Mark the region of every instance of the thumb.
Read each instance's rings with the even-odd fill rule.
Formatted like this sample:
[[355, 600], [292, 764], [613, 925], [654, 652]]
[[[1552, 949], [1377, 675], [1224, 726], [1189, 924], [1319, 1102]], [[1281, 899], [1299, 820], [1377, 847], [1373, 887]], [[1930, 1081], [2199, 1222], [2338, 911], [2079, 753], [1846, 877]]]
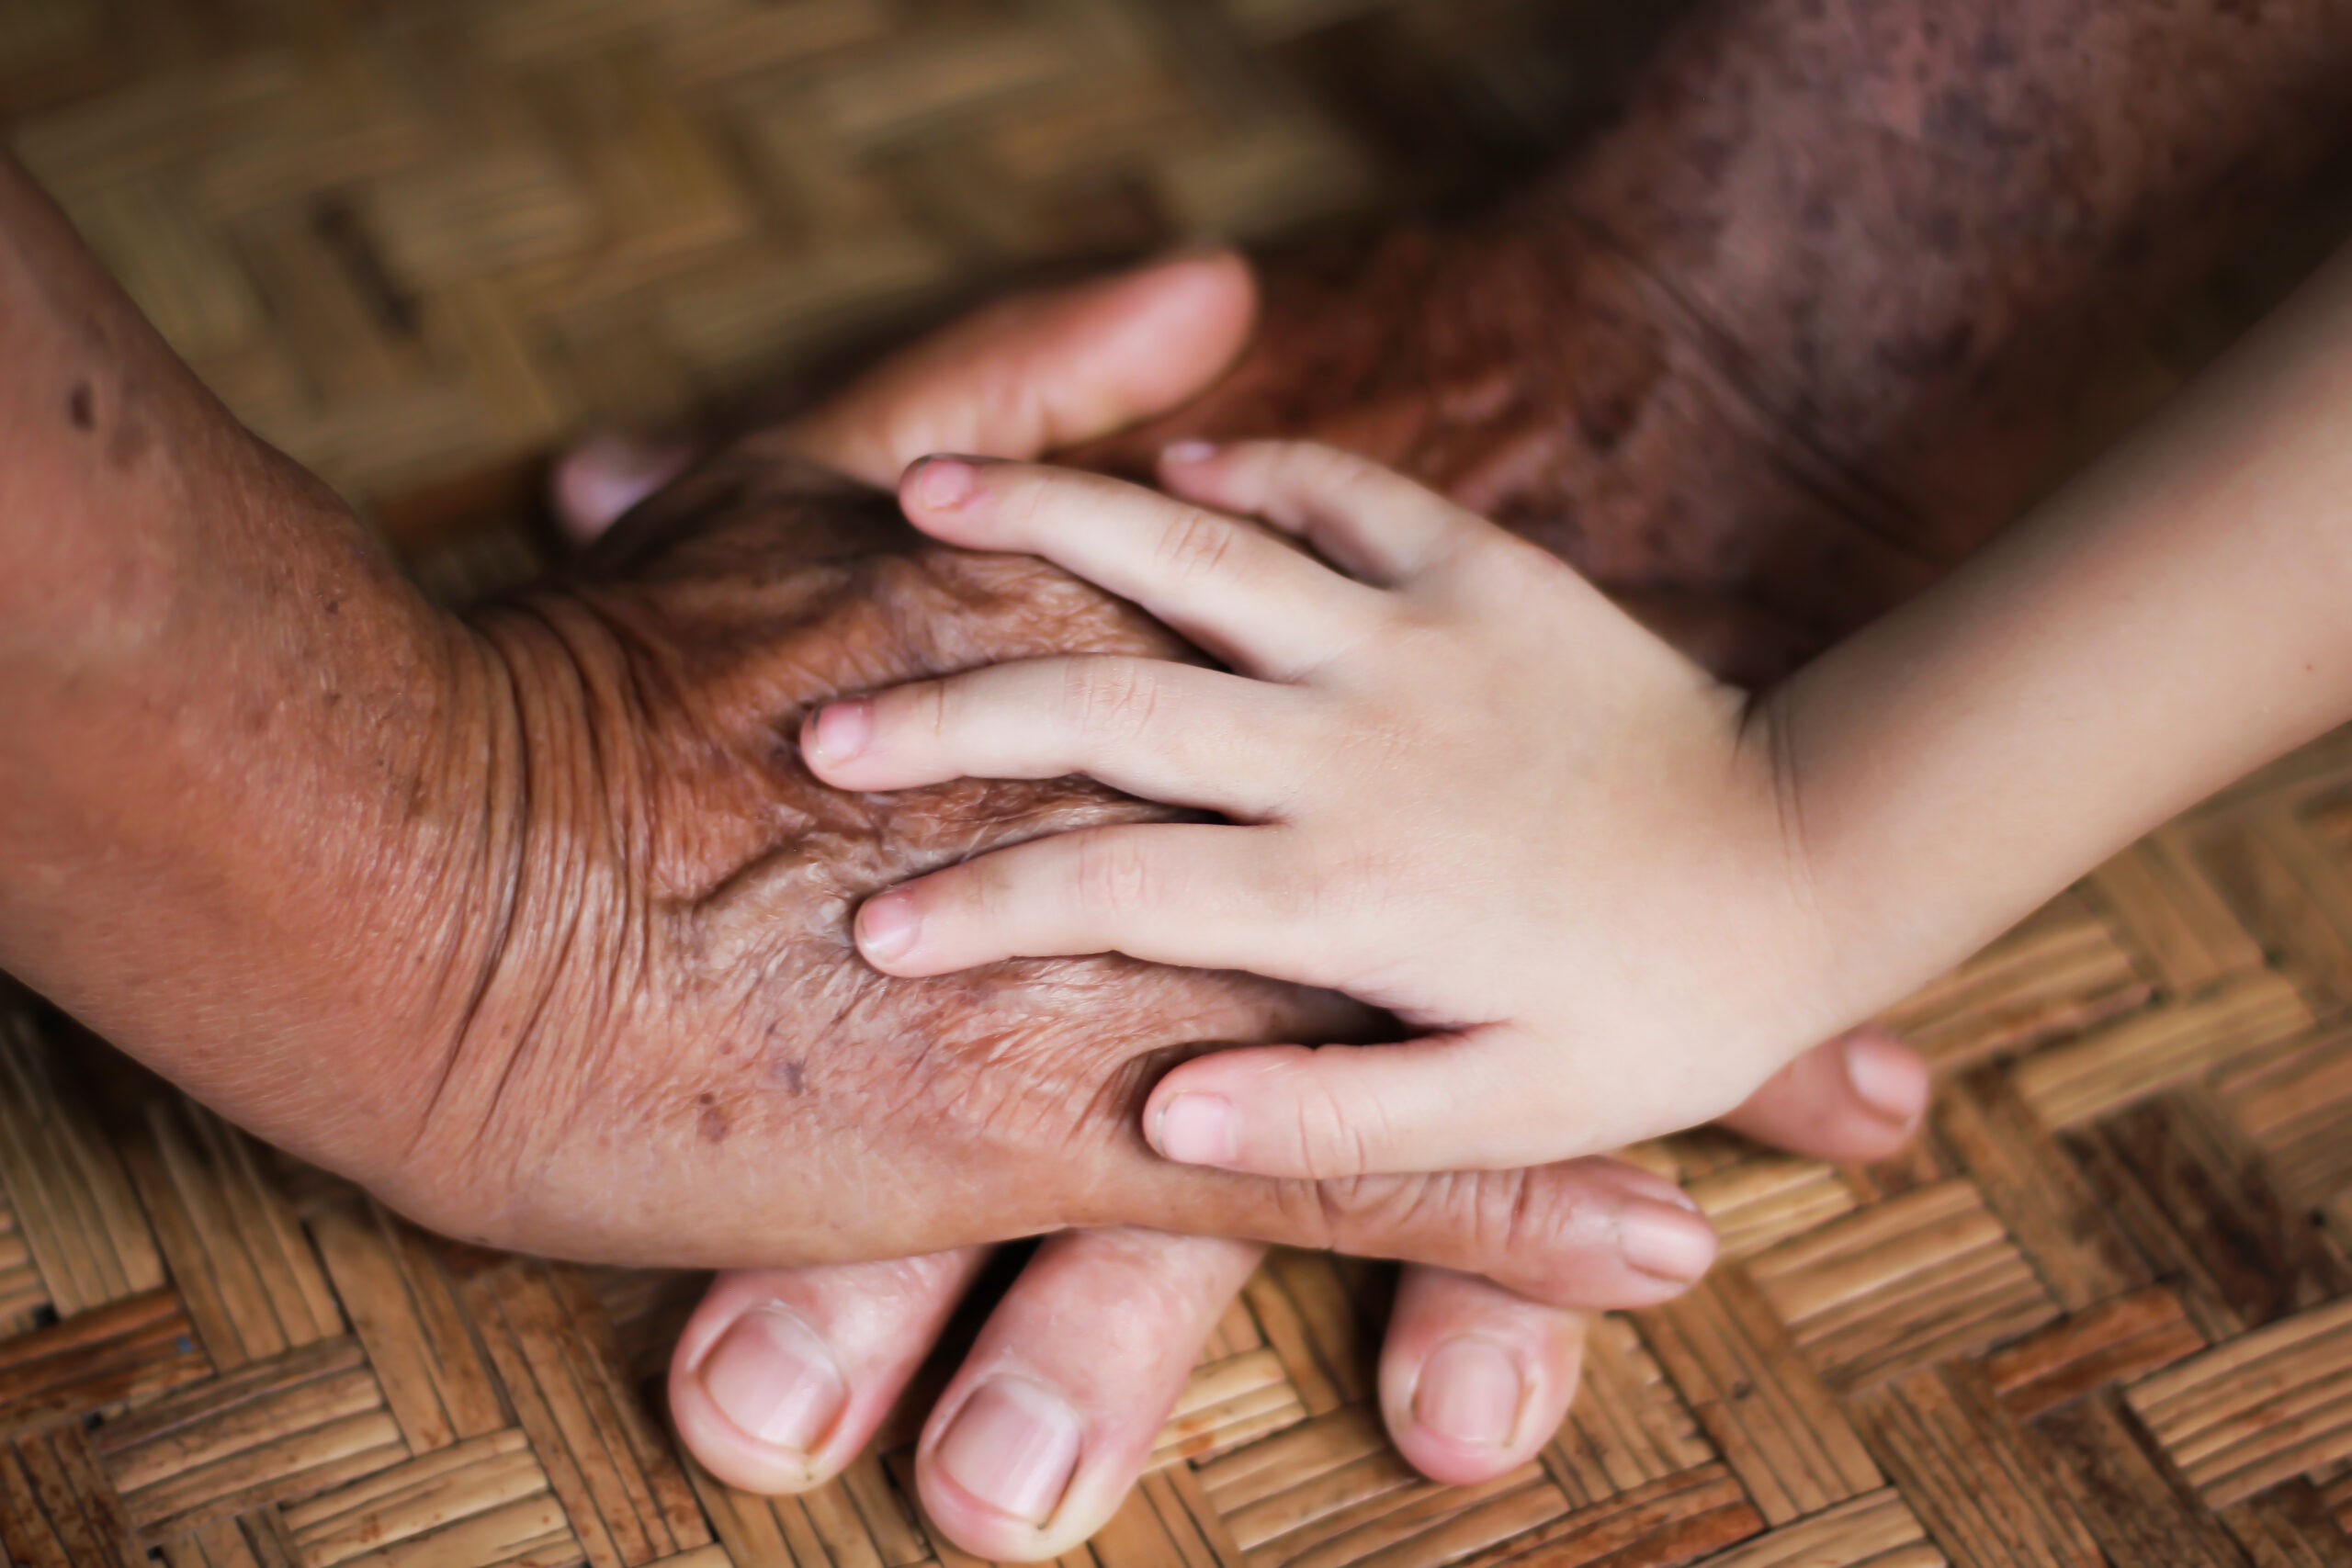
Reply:
[[1204, 389], [1232, 361], [1250, 335], [1257, 296], [1247, 264], [1231, 250], [1189, 253], [1118, 275], [1010, 299], [976, 311], [879, 364], [784, 432], [786, 446], [804, 457], [878, 485], [892, 484], [909, 461], [937, 450], [1025, 459], [1160, 413]]

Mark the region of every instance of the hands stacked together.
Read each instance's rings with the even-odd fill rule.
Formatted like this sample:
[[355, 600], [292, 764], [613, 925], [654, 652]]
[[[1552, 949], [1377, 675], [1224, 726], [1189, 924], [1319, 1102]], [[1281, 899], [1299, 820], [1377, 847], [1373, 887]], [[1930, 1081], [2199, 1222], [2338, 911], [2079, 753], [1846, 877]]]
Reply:
[[[1035, 558], [929, 544], [875, 485], [941, 447], [1023, 457], [1114, 429], [1197, 392], [1249, 335], [1253, 290], [1235, 258], [1209, 256], [993, 310], [884, 366], [820, 412], [720, 452], [634, 511], [565, 576], [459, 618], [425, 605], [316, 482], [238, 428], [141, 320], [28, 180], [0, 180], [0, 426], [8, 437], [0, 672], [15, 722], [0, 728], [0, 963], [227, 1115], [450, 1235], [569, 1258], [795, 1269], [723, 1276], [679, 1346], [672, 1398], [685, 1438], [723, 1478], [763, 1489], [810, 1484], [848, 1462], [904, 1385], [991, 1241], [1048, 1235], [933, 1411], [917, 1460], [925, 1503], [951, 1536], [996, 1559], [1052, 1555], [1090, 1533], [1132, 1483], [1205, 1336], [1268, 1241], [1409, 1259], [1380, 1375], [1383, 1406], [1407, 1456], [1441, 1479], [1475, 1480], [1521, 1462], [1552, 1431], [1573, 1391], [1582, 1309], [1655, 1303], [1695, 1280], [1713, 1255], [1707, 1225], [1668, 1182], [1602, 1157], [1454, 1174], [1306, 1179], [1194, 1168], [1160, 1158], [1139, 1134], [1144, 1096], [1170, 1062], [1214, 1045], [1374, 1038], [1377, 1015], [1328, 989], [1114, 957], [1023, 962], [926, 979], [878, 972], [852, 945], [851, 912], [899, 880], [1061, 829], [1138, 823], [1168, 813], [1081, 780], [941, 783], [885, 796], [827, 787], [794, 743], [806, 714], [830, 699], [1025, 656], [1192, 657], [1163, 625]], [[1845, 1042], [1753, 1096], [1736, 1124], [1825, 1155], [1870, 1155], [1900, 1139], [1925, 1078], [1900, 1045]], [[1855, 1094], [1849, 1066], [1906, 1073], [1910, 1097], [1887, 1113]]]
[[[1255, 1246], [1132, 1229], [1194, 1227], [1193, 1212], [1114, 1207], [1137, 1156], [1150, 1192], [1183, 1193], [1134, 1136], [1146, 1079], [1107, 1101], [1057, 1088], [1048, 1050], [1091, 1052], [1106, 1070], [1161, 1040], [1317, 1038], [1363, 1031], [1367, 1021], [1325, 995], [1123, 964], [996, 967], [952, 990], [887, 989], [842, 949], [839, 927], [805, 976], [852, 977], [867, 1009], [840, 1015], [841, 1053], [817, 1049], [771, 1070], [808, 1087], [851, 1070], [904, 1071], [934, 1137], [946, 1112], [1007, 1117], [1046, 1134], [994, 1172], [977, 1160], [953, 1178], [985, 1211], [933, 1211], [928, 1224], [1104, 1224], [1051, 1239], [1016, 1282], [930, 1418], [917, 1468], [927, 1507], [971, 1549], [1003, 1557], [1057, 1550], [1090, 1531], [1132, 1482], [1203, 1338], [1258, 1254]], [[1550, 1435], [1573, 1393], [1583, 1325], [1572, 1307], [1644, 1304], [1703, 1271], [1713, 1243], [1669, 1187], [1629, 1168], [1589, 1160], [1545, 1169], [1404, 1180], [1270, 1184], [1263, 1210], [1248, 1187], [1219, 1191], [1216, 1224], [1258, 1239], [1306, 1240], [1445, 1265], [1408, 1269], [1381, 1364], [1383, 1407], [1404, 1452], [1432, 1476], [1471, 1483], [1519, 1464]], [[740, 530], [749, 495], [788, 497], [773, 475], [795, 458], [838, 463], [863, 480], [889, 482], [912, 456], [944, 448], [1021, 457], [1118, 425], [1185, 396], [1238, 345], [1250, 314], [1248, 274], [1228, 258], [1203, 258], [991, 310], [882, 367], [816, 414], [737, 447], [644, 504], [590, 557], [590, 578], [718, 547], [691, 519], [718, 498]], [[720, 1279], [680, 1343], [671, 1389], [682, 1433], [718, 1474], [760, 1490], [806, 1484], [835, 1471], [863, 1445], [978, 1261], [969, 1249], [899, 1263], [736, 1273]], [[994, 618], [977, 637], [959, 622], [971, 590], [922, 599], [935, 577], [865, 578], [859, 590], [888, 604], [893, 632], [951, 669], [988, 657], [1091, 648], [1108, 664], [1176, 646], [1027, 557], [992, 559], [924, 551], [922, 571], [982, 583]], [[1924, 1105], [1926, 1077], [1915, 1055], [1866, 1031], [1804, 1057], [1752, 1094], [1729, 1122], [1789, 1147], [1844, 1159], [1875, 1156], [1897, 1145]], [[1139, 812], [1069, 784], [943, 796], [946, 752], [933, 749], [928, 780], [891, 773], [831, 778], [869, 802], [890, 850], [839, 895], [838, 911], [922, 861], [897, 847], [933, 812], [1044, 851], [1073, 841], [1035, 836], [1064, 826], [1135, 824]], [[1009, 1106], [1006, 1083], [959, 1077], [977, 1012], [1005, 1042], [980, 1047], [991, 1076], [1036, 1082], [1036, 1103]], [[929, 1049], [875, 1066], [888, 1009], [913, 1008]], [[1096, 1154], [1078, 1199], [1054, 1193], [1049, 1146]], [[1070, 938], [1064, 952], [1128, 945], [1106, 928]], [[899, 672], [867, 664], [839, 684], [867, 690]], [[971, 771], [1052, 779], [1075, 770], [1059, 764]], [[796, 639], [786, 651], [804, 667], [842, 656]], [[1199, 644], [1216, 647], [1198, 623], [1145, 601]], [[742, 534], [731, 534], [716, 571], [741, 571]], [[575, 465], [571, 491], [618, 504]], [[869, 637], [865, 622], [828, 621], [830, 636]], [[801, 892], [788, 883], [760, 908], [768, 918]], [[1104, 773], [1112, 783], [1156, 795], [1150, 780]], [[1056, 1206], [1041, 1222], [1021, 1219], [1041, 1197]], [[731, 1135], [710, 1164], [743, 1157]], [[816, 690], [779, 712], [813, 712]], [[1007, 1014], [1035, 1008], [1012, 1037]], [[877, 511], [865, 547], [891, 525]]]
[[[2272, 387], [2176, 420], [2162, 486], [2114, 481], [1897, 626], [1840, 645], [1762, 710], [1705, 672], [1775, 673], [1937, 575], [2007, 515], [2048, 434], [2019, 389], [2126, 315], [2069, 310], [2127, 256], [2143, 301], [2197, 249], [2167, 242], [2239, 168], [2290, 169], [2308, 148], [2267, 113], [2166, 129], [2132, 113], [2154, 60], [2192, 62], [2218, 102], [2337, 101], [2336, 28], [2076, 0], [2052, 26], [1993, 3], [1874, 11], [1760, 2], [1718, 10], [1594, 157], [1485, 231], [1395, 237], [1339, 282], [1299, 274], [1250, 346], [1251, 282], [1231, 257], [1198, 257], [992, 310], [887, 363], [820, 410], [722, 449], [632, 511], [561, 577], [461, 618], [428, 607], [323, 488], [240, 429], [160, 343], [20, 174], [0, 177], [0, 964], [232, 1118], [456, 1235], [570, 1257], [725, 1268], [677, 1348], [670, 1394], [681, 1433], [717, 1474], [754, 1489], [803, 1487], [837, 1472], [875, 1431], [992, 1242], [1045, 1235], [926, 1424], [917, 1480], [939, 1526], [985, 1558], [1051, 1556], [1101, 1523], [1134, 1477], [1207, 1330], [1267, 1241], [1407, 1259], [1378, 1378], [1384, 1415], [1407, 1458], [1450, 1482], [1503, 1472], [1551, 1434], [1574, 1389], [1583, 1310], [1660, 1301], [1704, 1269], [1713, 1242], [1673, 1187], [1601, 1151], [1703, 1115], [1798, 1152], [1861, 1159], [1898, 1145], [1925, 1105], [1918, 1058], [1871, 1030], [1795, 1049], [1959, 953], [2138, 828], [2336, 713], [2344, 578], [2327, 558], [2283, 592], [2251, 566], [2312, 555], [2290, 524], [2326, 510], [2339, 321], [2324, 311], [2264, 351]], [[1187, 438], [1312, 437], [1374, 455], [1561, 553], [1665, 634], [1662, 643], [1551, 559], [1401, 479], [1309, 447], [1177, 451], [1159, 475], [1179, 500], [1025, 465], [1149, 419], [1143, 434], [1081, 453], [1104, 467]], [[2148, 769], [2154, 737], [2226, 732], [2192, 767]], [[2256, 626], [2181, 608], [2178, 581], [2262, 610]], [[2146, 671], [2139, 705], [2052, 671]], [[1927, 111], [1935, 93], [1996, 75], [1951, 126]], [[2140, 516], [2184, 548], [2117, 555]], [[2255, 544], [2211, 547], [2216, 511]], [[2318, 474], [2308, 494], [2246, 476]]]

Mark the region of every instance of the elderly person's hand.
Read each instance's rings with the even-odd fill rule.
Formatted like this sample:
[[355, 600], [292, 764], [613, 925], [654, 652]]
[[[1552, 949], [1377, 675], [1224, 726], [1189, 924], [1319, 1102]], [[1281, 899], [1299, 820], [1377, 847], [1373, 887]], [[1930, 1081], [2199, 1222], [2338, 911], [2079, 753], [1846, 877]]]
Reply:
[[[1023, 1556], [1080, 1538], [1114, 1505], [1140, 1465], [1203, 1339], [1259, 1251], [1251, 1246], [1122, 1228], [1057, 1235], [1018, 1278], [932, 1414], [920, 1451], [917, 1480], [935, 1521], [975, 1551]], [[838, 398], [760, 438], [755, 450], [808, 457], [881, 485], [916, 455], [941, 449], [1025, 457], [1151, 412], [1212, 373], [1238, 344], [1252, 313], [1249, 275], [1230, 258], [1203, 257], [991, 308], [883, 364]], [[978, 1263], [978, 1248], [895, 1262], [748, 1271], [721, 1276], [684, 1335], [673, 1365], [672, 1403], [682, 1436], [718, 1474], [753, 1490], [797, 1490], [832, 1475], [868, 1440]], [[1453, 1482], [1480, 1482], [1522, 1462], [1556, 1426], [1575, 1388], [1583, 1318], [1456, 1271], [1408, 1268], [1381, 1355], [1383, 1412], [1402, 1451], [1426, 1472]], [[1826, 1045], [1754, 1097], [1731, 1124], [1794, 1149], [1838, 1158], [1869, 1158], [1894, 1148], [1924, 1100], [1926, 1079], [1915, 1056], [1880, 1035]], [[597, 442], [574, 452], [557, 470], [557, 497], [574, 533], [592, 538], [684, 463], [680, 448]], [[996, 1380], [1049, 1392], [1079, 1422], [1057, 1445], [1023, 1441], [1028, 1407], [974, 1391]], [[995, 1483], [1028, 1500], [1069, 1483], [1048, 1530], [1035, 1531], [975, 1495]], [[1856, 1064], [1884, 1101], [1876, 1107], [1856, 1092]]]
[[[1046, 568], [928, 547], [875, 493], [754, 442], [702, 468], [604, 542], [586, 570], [461, 620], [426, 605], [322, 488], [237, 427], [164, 347], [28, 180], [0, 174], [0, 963], [231, 1117], [450, 1234], [569, 1257], [667, 1263], [848, 1263], [1078, 1226], [1128, 1226], [1345, 1247], [1484, 1274], [1555, 1307], [1656, 1302], [1695, 1277], [1712, 1250], [1705, 1228], [1663, 1181], [1602, 1160], [1528, 1172], [1319, 1186], [1179, 1169], [1151, 1157], [1133, 1115], [1154, 1058], [1212, 1043], [1350, 1033], [1366, 1021], [1328, 995], [1109, 961], [1011, 966], [976, 981], [899, 982], [865, 968], [846, 940], [849, 904], [901, 876], [1023, 835], [1149, 810], [1080, 784], [951, 789], [888, 802], [834, 795], [806, 774], [789, 739], [812, 700], [1025, 651], [1089, 647], [1173, 651], [1163, 630]], [[961, 1540], [1004, 1556], [1049, 1554], [1101, 1519], [1139, 1462], [1150, 1429], [1088, 1425], [1095, 1391], [1010, 1372], [998, 1349], [1040, 1328], [1014, 1304], [948, 1399], [924, 1450], [925, 1487]], [[1139, 1341], [1138, 1325], [1203, 1328], [1250, 1259], [1233, 1242], [1167, 1245], [1129, 1234], [1046, 1253], [1029, 1305], [1131, 1264], [1117, 1299], [1161, 1303], [1108, 1317], [1164, 1403], [1192, 1347]], [[1539, 1386], [1505, 1409], [1492, 1449], [1538, 1443], [1557, 1395]], [[958, 1467], [956, 1431], [978, 1414], [1024, 1437]], [[968, 1265], [950, 1258], [914, 1270], [933, 1286]], [[1522, 1381], [1566, 1364], [1555, 1348]]]

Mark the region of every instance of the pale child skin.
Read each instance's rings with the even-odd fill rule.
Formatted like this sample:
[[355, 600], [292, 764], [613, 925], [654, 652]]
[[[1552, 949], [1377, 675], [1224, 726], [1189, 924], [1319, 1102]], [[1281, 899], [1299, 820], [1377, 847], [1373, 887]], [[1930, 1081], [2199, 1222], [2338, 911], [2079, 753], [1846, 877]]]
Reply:
[[1759, 700], [1715, 682], [1550, 556], [1392, 473], [1333, 449], [1272, 442], [1164, 452], [1160, 493], [1088, 474], [951, 457], [919, 461], [899, 487], [908, 517], [947, 543], [1041, 555], [1151, 610], [1227, 667], [1095, 657], [1012, 662], [828, 705], [809, 716], [802, 739], [811, 767], [841, 788], [891, 791], [956, 777], [1044, 778], [1076, 773], [1227, 821], [1092, 829], [1001, 850], [876, 896], [859, 913], [860, 950], [886, 973], [933, 976], [1011, 956], [1117, 952], [1177, 964], [1238, 968], [1340, 989], [1395, 1011], [1417, 1036], [1396, 1045], [1250, 1048], [1199, 1057], [1168, 1074], [1145, 1109], [1145, 1132], [1168, 1158], [1282, 1177], [1516, 1166], [1586, 1154], [1718, 1116], [1813, 1043], [1897, 1000], [2133, 838], [2242, 773], [2352, 716], [2352, 256], [2340, 255], [2246, 341], [2125, 443], [1934, 589], [1836, 648]]

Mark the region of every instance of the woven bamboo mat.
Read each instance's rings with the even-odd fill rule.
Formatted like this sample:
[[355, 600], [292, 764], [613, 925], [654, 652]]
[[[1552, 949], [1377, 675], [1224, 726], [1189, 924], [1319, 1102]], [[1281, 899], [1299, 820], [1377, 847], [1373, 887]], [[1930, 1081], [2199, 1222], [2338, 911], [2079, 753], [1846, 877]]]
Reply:
[[1197, 234], [1246, 238], [1491, 181], [1547, 149], [1604, 106], [1624, 60], [1683, 5], [1563, 4], [1556, 0], [0, 0], [0, 108], [12, 143], [169, 339], [247, 423], [365, 506], [413, 508], [518, 471], [578, 425], [656, 426], [912, 309], [1058, 261], [1136, 253]]
[[[1475, 192], [1589, 121], [1662, 8], [1466, 0], [1049, 0], [895, 5], [882, 0], [0, 0], [0, 103], [10, 138], [175, 342], [245, 417], [425, 550], [419, 569], [452, 594], [527, 570], [534, 547], [510, 514], [532, 463], [576, 427], [672, 421], [870, 325], [1035, 265]], [[2336, 736], [2279, 764], [2120, 856], [1895, 1015], [1939, 1068], [1938, 1107], [1916, 1149], [1879, 1167], [1838, 1168], [1698, 1134], [1649, 1151], [1688, 1183], [1724, 1235], [1724, 1262], [1684, 1301], [1600, 1325], [1574, 1414], [1536, 1463], [1484, 1487], [1453, 1491], [1418, 1480], [1382, 1441], [1367, 1374], [1381, 1315], [1378, 1273], [1317, 1256], [1278, 1255], [1227, 1314], [1136, 1495], [1069, 1568], [1430, 1568], [1444, 1565], [2332, 1564], [2352, 1551], [2352, 738]], [[974, 1568], [908, 1504], [904, 1419], [842, 1481], [799, 1499], [736, 1494], [694, 1468], [660, 1425], [654, 1379], [695, 1279], [560, 1267], [438, 1243], [147, 1082], [34, 1007], [0, 998], [0, 1558], [12, 1564], [789, 1564], [798, 1568]], [[2176, 317], [2085, 419], [2094, 434], [2202, 358], [2352, 214], [2340, 200], [2301, 213]]]

